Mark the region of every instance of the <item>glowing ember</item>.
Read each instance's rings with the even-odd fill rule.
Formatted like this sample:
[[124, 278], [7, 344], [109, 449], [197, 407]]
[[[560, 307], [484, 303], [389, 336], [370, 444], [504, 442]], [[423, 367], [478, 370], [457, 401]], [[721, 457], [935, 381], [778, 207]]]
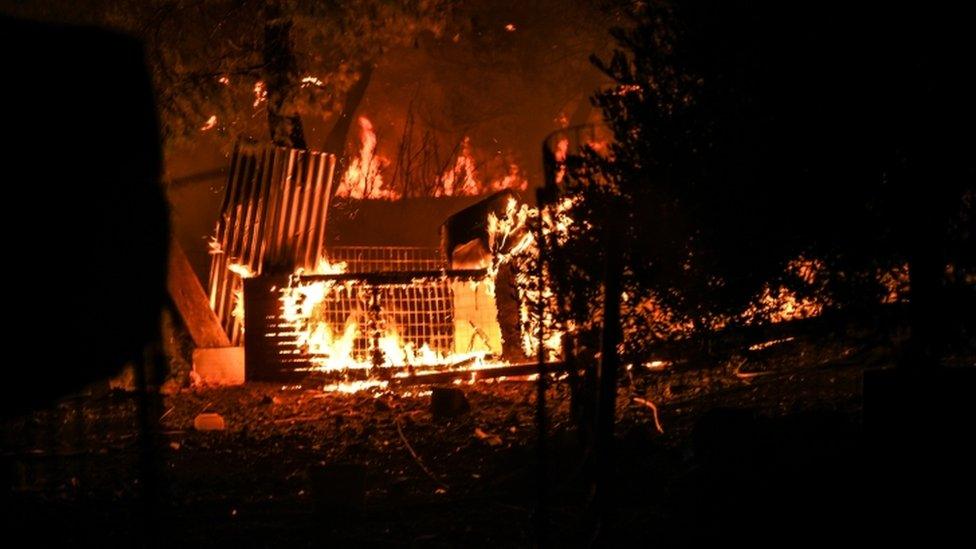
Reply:
[[751, 345], [748, 349], [751, 351], [757, 351], [772, 347], [773, 346], [792, 341], [795, 339], [792, 337], [785, 337], [787, 338], [774, 339]]
[[798, 299], [794, 292], [784, 287], [774, 290], [767, 286], [761, 294], [757, 308], [746, 313], [747, 317], [756, 314], [765, 316], [773, 323], [802, 319], [820, 315], [823, 308], [823, 303], [813, 298], [806, 298]]
[[909, 293], [909, 272], [907, 263], [882, 273], [878, 277], [880, 282], [887, 291], [886, 295], [882, 299], [882, 303], [888, 304], [901, 302], [906, 299]]
[[330, 384], [324, 386], [322, 391], [329, 392], [335, 392], [348, 394], [352, 394], [364, 391], [385, 389], [388, 385], [388, 381], [374, 380], [364, 380], [360, 381], [347, 381]]
[[652, 413], [655, 427], [658, 433], [663, 434], [664, 430], [659, 418], [658, 407], [650, 400], [639, 397], [634, 397], [633, 402], [644, 406], [650, 409]]
[[207, 131], [214, 128], [217, 123], [217, 115], [211, 115], [205, 123], [200, 129], [202, 131]]
[[304, 76], [301, 81], [301, 86], [304, 87], [314, 86], [317, 87], [324, 87], [324, 82], [318, 78], [311, 76]]
[[253, 90], [255, 99], [253, 103], [253, 107], [256, 108], [262, 103], [267, 100], [267, 92], [263, 81], [257, 81], [254, 86]]

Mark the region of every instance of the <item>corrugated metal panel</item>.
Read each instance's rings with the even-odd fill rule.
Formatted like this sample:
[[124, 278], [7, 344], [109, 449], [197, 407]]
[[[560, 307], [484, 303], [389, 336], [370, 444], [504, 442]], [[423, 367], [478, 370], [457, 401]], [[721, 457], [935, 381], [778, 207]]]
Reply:
[[211, 305], [233, 344], [241, 344], [243, 326], [234, 312], [243, 290], [242, 277], [230, 269], [234, 264], [256, 275], [268, 270], [292, 272], [298, 266], [310, 270], [324, 253], [325, 231], [336, 158], [331, 154], [273, 146], [262, 146], [241, 143], [234, 149], [224, 200], [215, 232], [209, 281], [209, 294]]

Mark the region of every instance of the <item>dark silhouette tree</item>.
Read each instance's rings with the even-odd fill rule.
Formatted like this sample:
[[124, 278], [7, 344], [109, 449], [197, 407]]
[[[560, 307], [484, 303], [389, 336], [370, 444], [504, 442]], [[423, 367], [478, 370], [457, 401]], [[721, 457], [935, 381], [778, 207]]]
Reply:
[[625, 319], [644, 342], [674, 335], [654, 330], [645, 306], [652, 302], [673, 316], [658, 319], [667, 324], [682, 323], [700, 333], [749, 321], [740, 313], [754, 306], [764, 287], [784, 286], [803, 296], [815, 291], [837, 310], [852, 313], [873, 309], [886, 291], [878, 274], [910, 264], [913, 311], [931, 321], [916, 323], [917, 334], [931, 340], [943, 275], [950, 212], [965, 210], [961, 197], [972, 190], [973, 168], [964, 160], [973, 138], [961, 129], [973, 121], [969, 86], [958, 75], [965, 38], [949, 14], [922, 17], [912, 12], [845, 8], [842, 18], [829, 6], [755, 1], [727, 2], [692, 1], [675, 3], [651, 2], [636, 13], [632, 27], [612, 31], [620, 47], [608, 60], [593, 60], [616, 84], [594, 97], [615, 137], [608, 153], [591, 147], [572, 160], [566, 188], [577, 197], [575, 216], [595, 222], [576, 225], [564, 250], [579, 279], [567, 287], [575, 296], [577, 323], [592, 318], [600, 289], [586, 274], [601, 272], [597, 231], [606, 215], [624, 220]]

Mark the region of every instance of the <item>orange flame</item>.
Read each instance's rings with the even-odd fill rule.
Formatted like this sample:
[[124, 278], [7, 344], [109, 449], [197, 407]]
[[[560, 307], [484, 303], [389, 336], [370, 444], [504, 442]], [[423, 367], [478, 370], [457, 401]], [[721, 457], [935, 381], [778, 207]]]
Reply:
[[478, 196], [489, 192], [507, 189], [526, 190], [528, 186], [528, 180], [523, 175], [519, 166], [510, 162], [507, 174], [485, 184], [479, 177], [477, 163], [472, 153], [470, 139], [466, 136], [462, 141], [460, 150], [454, 165], [446, 170], [439, 180], [439, 185], [435, 191], [435, 196]]
[[352, 161], [345, 173], [335, 195], [339, 197], [358, 199], [379, 199], [394, 200], [400, 198], [400, 194], [394, 190], [384, 188], [384, 183], [382, 171], [391, 162], [384, 156], [377, 154], [377, 138], [373, 125], [369, 119], [363, 116], [358, 119], [360, 129], [361, 147], [359, 153]]

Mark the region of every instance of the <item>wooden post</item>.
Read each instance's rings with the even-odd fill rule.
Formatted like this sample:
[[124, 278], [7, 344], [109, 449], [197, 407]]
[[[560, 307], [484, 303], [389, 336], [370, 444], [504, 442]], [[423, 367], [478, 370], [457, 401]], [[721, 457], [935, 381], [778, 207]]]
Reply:
[[537, 463], [538, 505], [536, 511], [537, 543], [539, 547], [547, 547], [548, 533], [548, 479], [547, 422], [546, 395], [548, 373], [546, 369], [545, 326], [544, 317], [546, 309], [544, 294], [545, 278], [544, 259], [546, 251], [543, 221], [544, 201], [543, 189], [538, 189], [537, 194], [537, 202], [539, 209], [539, 215], [535, 229], [538, 254], [536, 262], [536, 272], [538, 299], [535, 312], [538, 316], [537, 353], [538, 366], [537, 371], [536, 415], [537, 431]]
[[201, 348], [226, 347], [231, 343], [210, 306], [209, 301], [181, 246], [175, 240], [171, 240], [167, 280], [168, 292], [196, 347]]
[[620, 308], [622, 288], [622, 261], [620, 245], [620, 226], [611, 206], [605, 218], [603, 232], [605, 259], [603, 316], [604, 322], [602, 330], [601, 355], [599, 366], [599, 389], [597, 419], [595, 508], [598, 520], [605, 525], [612, 503], [613, 496], [612, 484], [614, 471], [613, 458], [615, 411], [617, 392], [617, 378], [619, 367], [619, 357], [617, 349], [622, 334], [621, 327]]

